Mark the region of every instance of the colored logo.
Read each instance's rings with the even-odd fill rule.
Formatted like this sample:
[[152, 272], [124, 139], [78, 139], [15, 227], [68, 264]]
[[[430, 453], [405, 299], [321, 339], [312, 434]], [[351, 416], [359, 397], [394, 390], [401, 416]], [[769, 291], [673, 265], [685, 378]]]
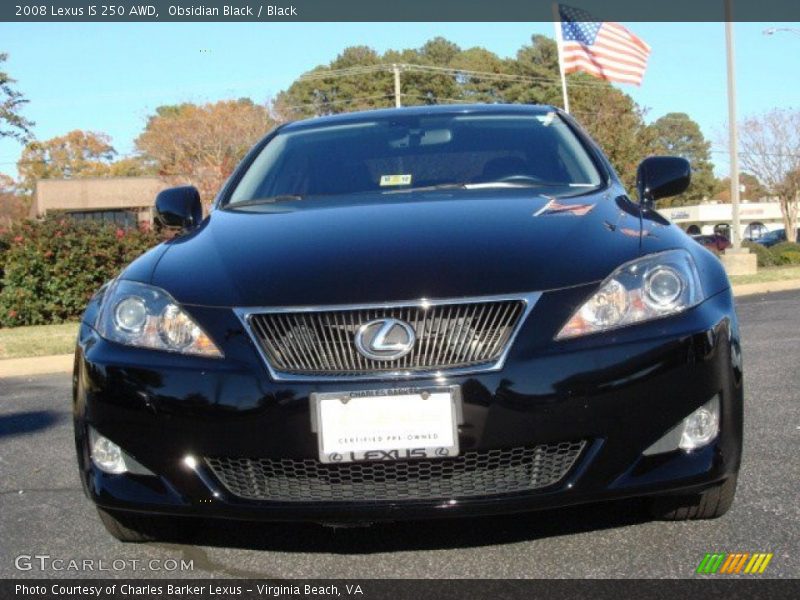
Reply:
[[773, 553], [748, 553], [706, 553], [697, 568], [695, 573], [702, 574], [760, 574], [764, 572], [773, 556]]

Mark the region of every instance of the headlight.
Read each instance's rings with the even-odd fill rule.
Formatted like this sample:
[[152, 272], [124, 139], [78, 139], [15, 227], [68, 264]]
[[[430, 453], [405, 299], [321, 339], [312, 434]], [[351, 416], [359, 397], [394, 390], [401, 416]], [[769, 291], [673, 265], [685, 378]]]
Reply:
[[223, 356], [222, 353], [202, 329], [167, 292], [155, 287], [136, 282], [120, 280], [111, 284], [105, 295], [103, 306], [96, 325], [100, 335], [109, 340], [131, 346], [218, 358]]
[[601, 284], [600, 289], [577, 310], [557, 334], [556, 339], [565, 339], [609, 330], [680, 313], [700, 303], [703, 299], [703, 293], [695, 263], [690, 254], [684, 250], [672, 250], [649, 255], [622, 265]]

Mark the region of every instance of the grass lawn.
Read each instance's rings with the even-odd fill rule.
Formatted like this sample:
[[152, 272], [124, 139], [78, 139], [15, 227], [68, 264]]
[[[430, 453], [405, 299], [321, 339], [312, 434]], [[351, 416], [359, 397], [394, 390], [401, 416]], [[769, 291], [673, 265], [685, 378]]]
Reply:
[[0, 328], [0, 359], [66, 354], [73, 352], [78, 328], [78, 323], [67, 323], [65, 324], [8, 328]]
[[745, 275], [730, 277], [732, 284], [742, 284], [759, 283], [788, 280], [800, 280], [800, 265], [792, 265], [788, 266], [759, 268], [757, 273], [753, 275]]

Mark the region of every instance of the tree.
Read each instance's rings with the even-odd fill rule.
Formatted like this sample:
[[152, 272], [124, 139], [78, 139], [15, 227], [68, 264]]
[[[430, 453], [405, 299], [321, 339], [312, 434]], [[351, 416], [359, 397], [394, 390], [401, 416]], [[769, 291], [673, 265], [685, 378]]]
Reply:
[[55, 137], [45, 141], [33, 141], [26, 145], [17, 164], [24, 190], [33, 191], [37, 179], [48, 178], [72, 178], [108, 176], [109, 166], [116, 155], [109, 136], [103, 133], [74, 130], [62, 136]]
[[[393, 89], [393, 76], [378, 54], [372, 49], [365, 46], [353, 46], [346, 49], [327, 65], [320, 65], [295, 81], [288, 89], [277, 96], [274, 107], [280, 115], [281, 120], [332, 114], [349, 111], [370, 109], [390, 106]], [[328, 72], [332, 70], [340, 72], [333, 76]]]
[[796, 232], [798, 221], [798, 209], [800, 190], [800, 109], [774, 109], [764, 114], [746, 119], [740, 128], [740, 153], [742, 166], [762, 182], [770, 194], [776, 196], [780, 204], [787, 241], [796, 241]]
[[[511, 63], [500, 58], [492, 52], [480, 47], [473, 47], [462, 52], [452, 60], [453, 67], [466, 72], [456, 80], [461, 89], [457, 97], [470, 102], [506, 102], [506, 92], [514, 81], [502, 78], [494, 79], [482, 74], [505, 75], [511, 75]], [[470, 74], [470, 72], [478, 73], [478, 75]]]
[[[31, 128], [34, 124], [19, 113], [28, 100], [12, 86], [16, 82], [5, 72], [0, 69], [0, 138], [10, 137], [26, 143], [31, 137]], [[7, 60], [8, 55], [0, 52], [0, 65]]]
[[75, 130], [62, 136], [58, 136], [42, 142], [35, 141], [27, 143], [17, 164], [21, 180], [21, 190], [27, 192], [33, 192], [37, 180], [51, 178], [122, 177], [144, 176], [155, 174], [155, 167], [139, 156], [117, 158], [117, 152], [111, 144], [111, 139], [106, 133]]
[[512, 74], [513, 61], [503, 60], [493, 53], [482, 48], [463, 49], [442, 37], [436, 37], [417, 49], [388, 50], [382, 55], [367, 47], [359, 46], [347, 48], [329, 64], [318, 66], [297, 80], [276, 98], [275, 106], [290, 118], [332, 114], [350, 111], [394, 106], [394, 94], [393, 65], [400, 65], [402, 101], [404, 105], [438, 104], [456, 101], [504, 101], [503, 91], [511, 83], [472, 76], [467, 73], [456, 74], [453, 69], [464, 71], [482, 71], [494, 74]]
[[798, 209], [800, 205], [800, 162], [797, 167], [794, 168], [785, 175], [783, 179], [776, 188], [780, 202], [787, 239], [787, 241], [792, 242], [798, 241], [797, 237], [798, 219]]
[[[742, 197], [751, 200], [759, 201], [768, 196], [768, 192], [757, 178], [750, 173], [740, 172], [739, 183], [743, 186]], [[717, 182], [713, 198], [725, 202], [731, 202], [730, 191], [730, 177], [725, 177]]]
[[189, 103], [157, 107], [155, 115], [150, 116], [145, 129], [134, 142], [143, 159], [160, 175], [176, 180], [187, 181], [198, 188], [207, 206], [244, 155], [274, 124], [266, 107], [254, 104], [249, 98], [198, 105]]
[[28, 215], [28, 199], [25, 195], [21, 194], [15, 181], [7, 175], [0, 173], [0, 230], [11, 225], [11, 224], [22, 220]]
[[111, 177], [137, 177], [148, 176], [157, 174], [156, 166], [152, 163], [139, 156], [132, 156], [119, 159], [109, 164], [107, 171], [107, 175]]
[[627, 95], [607, 83], [598, 83], [596, 79], [586, 74], [581, 73], [569, 77], [573, 85], [568, 82], [571, 108], [571, 113], [576, 117], [603, 149], [627, 188], [633, 189], [639, 162], [653, 152], [653, 131], [644, 124], [644, 111]]
[[[298, 118], [367, 109], [393, 106], [395, 101], [392, 65], [401, 65], [401, 92], [403, 105], [437, 104], [452, 102], [547, 102], [558, 94], [543, 91], [557, 86], [558, 68], [554, 41], [539, 35], [532, 37], [532, 44], [521, 49], [517, 59], [504, 59], [483, 48], [475, 47], [464, 50], [442, 37], [435, 37], [417, 49], [388, 50], [382, 55], [364, 46], [349, 47], [328, 64], [318, 66], [297, 80], [276, 98], [273, 107], [282, 119]], [[541, 78], [543, 82], [521, 81], [519, 76]], [[488, 77], [469, 72], [489, 73]]]
[[671, 199], [671, 204], [675, 206], [698, 203], [704, 199], [712, 196], [716, 188], [717, 182], [713, 172], [713, 165], [710, 158], [710, 152], [711, 144], [705, 138], [698, 124], [685, 113], [668, 113], [654, 122], [651, 126], [653, 135], [653, 148], [656, 153], [661, 154], [680, 156], [690, 161], [692, 168], [692, 181], [687, 191], [680, 195]]
[[418, 53], [423, 60], [429, 64], [443, 66], [448, 66], [453, 63], [454, 58], [461, 53], [461, 48], [456, 44], [441, 36], [437, 36], [427, 42], [419, 49]]
[[[559, 79], [558, 52], [555, 41], [542, 35], [532, 35], [531, 44], [524, 46], [517, 51], [516, 58], [512, 65], [512, 74], [531, 79], [513, 82], [506, 91], [506, 101], [516, 103], [540, 103], [561, 106], [562, 100], [561, 88]], [[571, 80], [579, 76], [569, 76]]]

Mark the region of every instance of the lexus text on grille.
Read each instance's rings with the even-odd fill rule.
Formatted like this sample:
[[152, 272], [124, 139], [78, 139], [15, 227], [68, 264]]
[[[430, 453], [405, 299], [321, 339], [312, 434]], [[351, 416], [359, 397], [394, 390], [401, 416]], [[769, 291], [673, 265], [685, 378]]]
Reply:
[[570, 116], [548, 105], [458, 105], [351, 113], [283, 124], [268, 134], [243, 160], [207, 211], [193, 186], [168, 189], [157, 196], [154, 211], [167, 240], [143, 255], [95, 293], [83, 315], [76, 352], [73, 403], [77, 457], [84, 488], [110, 533], [125, 542], [156, 539], [198, 526], [202, 519], [312, 521], [329, 524], [519, 512], [634, 496], [645, 497], [654, 518], [701, 519], [723, 516], [733, 502], [741, 456], [743, 383], [739, 330], [729, 282], [718, 259], [657, 213], [657, 200], [681, 193], [690, 181], [691, 166], [681, 158], [652, 156], [641, 163], [635, 193], [626, 190], [601, 150]]

